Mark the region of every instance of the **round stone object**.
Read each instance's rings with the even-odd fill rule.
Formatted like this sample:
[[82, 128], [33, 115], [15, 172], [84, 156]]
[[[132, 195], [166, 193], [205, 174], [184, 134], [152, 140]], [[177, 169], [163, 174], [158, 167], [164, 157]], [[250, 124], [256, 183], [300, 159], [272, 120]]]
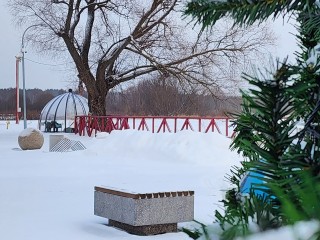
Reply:
[[33, 128], [26, 128], [19, 134], [18, 141], [19, 145], [22, 150], [32, 150], [39, 149], [43, 146], [44, 140], [43, 134], [38, 130]]

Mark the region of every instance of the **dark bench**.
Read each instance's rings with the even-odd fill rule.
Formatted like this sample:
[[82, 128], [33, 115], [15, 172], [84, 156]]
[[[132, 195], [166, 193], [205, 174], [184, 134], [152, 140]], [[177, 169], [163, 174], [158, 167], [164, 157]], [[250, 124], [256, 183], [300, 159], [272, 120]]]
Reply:
[[60, 128], [61, 132], [62, 130], [62, 124], [59, 124], [59, 123], [55, 121], [50, 121], [52, 122], [45, 122], [45, 131], [47, 132], [51, 132], [53, 129], [53, 132], [58, 132]]

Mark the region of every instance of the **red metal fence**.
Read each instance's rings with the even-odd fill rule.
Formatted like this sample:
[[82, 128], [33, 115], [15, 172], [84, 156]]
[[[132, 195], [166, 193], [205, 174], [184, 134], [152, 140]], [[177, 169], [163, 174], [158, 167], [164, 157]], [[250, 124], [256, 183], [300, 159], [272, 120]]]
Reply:
[[213, 117], [192, 117], [186, 116], [182, 117], [160, 116], [76, 116], [75, 119], [74, 132], [82, 136], [86, 135], [90, 136], [99, 132], [110, 132], [114, 130], [135, 129], [141, 131], [151, 131], [152, 133], [167, 132], [174, 132], [191, 129], [189, 130], [207, 133], [217, 131], [217, 132], [226, 136], [231, 137], [233, 133], [230, 123], [230, 119], [222, 117], [215, 118]]

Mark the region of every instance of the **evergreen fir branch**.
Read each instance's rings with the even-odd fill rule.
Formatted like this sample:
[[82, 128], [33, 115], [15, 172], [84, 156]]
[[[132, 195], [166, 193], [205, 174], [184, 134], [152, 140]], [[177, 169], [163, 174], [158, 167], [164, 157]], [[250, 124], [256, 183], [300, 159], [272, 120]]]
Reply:
[[188, 3], [186, 7], [185, 14], [187, 15], [191, 15], [197, 22], [202, 24], [203, 28], [213, 25], [220, 19], [223, 17], [231, 17], [236, 23], [241, 25], [252, 24], [257, 21], [261, 22], [266, 20], [268, 17], [276, 18], [282, 14], [283, 15], [287, 14], [292, 11], [299, 11], [303, 10], [306, 5], [310, 5], [314, 4], [315, 0], [249, 0], [229, 0], [223, 1], [215, 0], [193, 0]]
[[[263, 21], [270, 17], [276, 17], [287, 14], [293, 14], [297, 17], [299, 45], [302, 51], [296, 54], [297, 58], [297, 66], [290, 66], [285, 63], [279, 63], [274, 74], [269, 73], [267, 78], [262, 74], [255, 76], [244, 75], [244, 79], [248, 81], [253, 87], [246, 92], [242, 92], [243, 99], [242, 113], [236, 116], [234, 123], [236, 135], [231, 145], [231, 149], [243, 154], [247, 158], [242, 164], [241, 172], [250, 171], [254, 177], [264, 182], [252, 186], [251, 191], [247, 199], [239, 198], [239, 173], [232, 171], [229, 177], [235, 184], [236, 188], [228, 192], [227, 197], [223, 202], [226, 208], [224, 216], [216, 211], [216, 216], [223, 229], [222, 239], [232, 239], [236, 236], [245, 236], [248, 232], [248, 219], [252, 216], [258, 216], [262, 209], [271, 214], [279, 221], [274, 226], [270, 217], [265, 218], [268, 226], [276, 227], [282, 224], [291, 224], [300, 220], [319, 219], [320, 184], [319, 186], [320, 165], [320, 56], [316, 57], [320, 52], [316, 47], [320, 39], [320, 31], [318, 27], [320, 23], [320, 13], [318, 3], [314, 0], [291, 1], [283, 0], [279, 1], [269, 0], [229, 0], [223, 1], [195, 0], [188, 3], [186, 13], [202, 24], [203, 28], [213, 25], [220, 19], [224, 17], [234, 18], [235, 24], [244, 25]], [[296, 123], [300, 118], [306, 122], [305, 129], [300, 132], [293, 132]], [[268, 196], [267, 202], [260, 199], [254, 194], [255, 189], [263, 192], [262, 196]], [[260, 229], [265, 229], [262, 222], [258, 221]], [[320, 230], [316, 239], [320, 239]], [[235, 227], [226, 228], [229, 224]], [[297, 141], [300, 135], [301, 141]], [[306, 171], [309, 175], [305, 176]]]

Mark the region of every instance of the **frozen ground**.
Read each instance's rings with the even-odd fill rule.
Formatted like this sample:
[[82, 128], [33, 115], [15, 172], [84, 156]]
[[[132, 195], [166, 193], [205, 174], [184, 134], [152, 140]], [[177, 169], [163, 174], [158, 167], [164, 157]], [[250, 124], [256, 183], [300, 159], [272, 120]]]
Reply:
[[[241, 159], [237, 154], [229, 150], [230, 139], [216, 133], [200, 133], [189, 131], [184, 131], [176, 133], [157, 133], [141, 132], [132, 130], [114, 131], [110, 134], [101, 134], [96, 137], [82, 137], [72, 134], [63, 134], [68, 138], [81, 141], [88, 149], [81, 151], [60, 153], [54, 152], [49, 152], [49, 133], [44, 133], [45, 143], [41, 150], [21, 151], [18, 144], [18, 137], [23, 128], [23, 121], [18, 126], [12, 121], [8, 130], [4, 121], [0, 121], [0, 240], [97, 240], [101, 239], [116, 240], [120, 239], [167, 240], [176, 240], [191, 239], [182, 232], [143, 237], [131, 235], [123, 231], [107, 226], [108, 220], [93, 215], [93, 193], [95, 185], [103, 185], [135, 192], [149, 192], [191, 190], [195, 190], [195, 219], [209, 225], [214, 219], [214, 210], [222, 205], [218, 202], [223, 198], [224, 192], [229, 186], [224, 177], [232, 165], [238, 165]], [[319, 229], [319, 222], [300, 223], [293, 228], [289, 227], [249, 237], [248, 240], [303, 239], [309, 239], [312, 233]], [[194, 222], [179, 224], [180, 229], [183, 226], [193, 227]], [[28, 127], [36, 127], [36, 122], [28, 122]]]
[[[122, 231], [106, 226], [108, 220], [93, 215], [93, 190], [95, 185], [103, 185], [138, 192], [145, 192], [191, 190], [195, 190], [195, 219], [205, 223], [211, 223], [214, 219], [214, 212], [223, 196], [223, 190], [229, 186], [224, 177], [231, 166], [239, 163], [240, 157], [228, 149], [230, 139], [216, 133], [200, 133], [189, 131], [184, 131], [177, 133], [161, 133], [155, 134], [130, 130], [122, 131], [114, 131], [110, 134], [100, 134], [96, 138], [82, 137], [72, 134], [65, 134], [68, 138], [81, 141], [88, 149], [81, 151], [61, 153], [49, 152], [49, 133], [44, 133], [45, 142], [43, 147], [39, 150], [21, 151], [17, 141], [19, 133], [23, 130], [23, 121], [17, 126], [13, 121], [7, 130], [4, 121], [0, 121], [0, 216], [0, 225], [1, 239], [24, 240], [30, 239], [34, 240], [53, 239], [66, 240], [75, 239], [79, 240], [104, 239], [188, 239], [187, 235], [181, 232], [148, 237], [133, 236]], [[36, 127], [36, 122], [28, 122], [28, 127]], [[190, 225], [193, 223], [185, 223], [178, 226]]]

